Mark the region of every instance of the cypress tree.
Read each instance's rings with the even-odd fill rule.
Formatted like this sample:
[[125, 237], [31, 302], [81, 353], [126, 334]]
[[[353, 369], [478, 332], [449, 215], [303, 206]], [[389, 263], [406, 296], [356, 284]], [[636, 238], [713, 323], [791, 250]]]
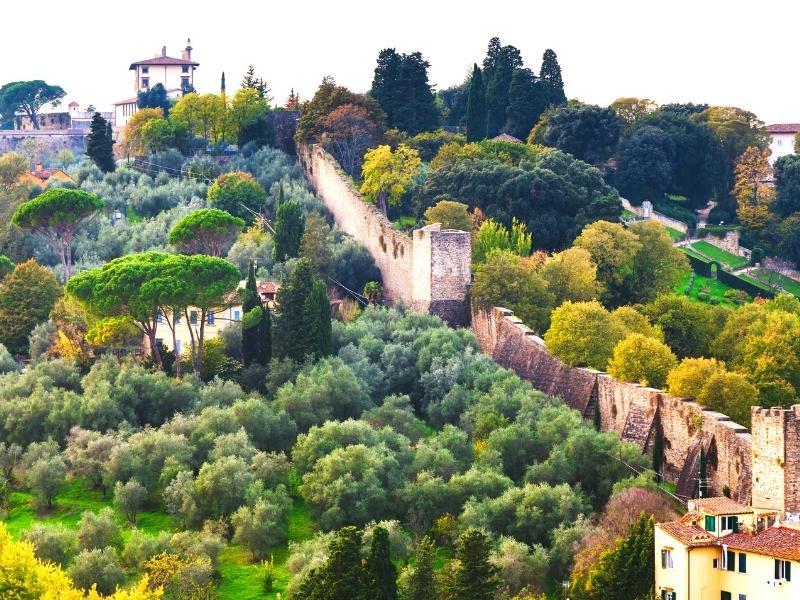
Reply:
[[325, 565], [320, 569], [315, 597], [326, 600], [361, 600], [366, 597], [366, 576], [361, 557], [361, 533], [356, 527], [348, 526], [339, 530], [329, 547], [329, 556]]
[[299, 202], [292, 200], [283, 202], [278, 206], [275, 223], [273, 255], [276, 261], [283, 261], [289, 258], [298, 257], [301, 239], [304, 231], [305, 223], [305, 216]]
[[544, 90], [543, 93], [546, 106], [558, 106], [566, 103], [566, 99], [560, 66], [557, 60], [556, 52], [548, 48], [544, 53], [539, 78]]
[[87, 154], [99, 169], [105, 173], [113, 172], [116, 167], [113, 154], [113, 142], [110, 125], [99, 113], [95, 113], [92, 119], [90, 133], [87, 138]]
[[258, 296], [254, 265], [252, 259], [249, 263], [248, 274], [244, 291], [243, 305], [242, 336], [241, 345], [242, 355], [245, 366], [249, 366], [255, 361], [261, 362], [259, 354], [260, 334], [260, 318], [257, 320], [248, 317], [254, 309], [261, 309], [261, 303]]
[[498, 584], [497, 567], [490, 562], [490, 539], [481, 531], [473, 527], [460, 536], [455, 558], [459, 561], [456, 569], [453, 593], [451, 597], [455, 600], [494, 600]]
[[397, 595], [396, 569], [391, 560], [388, 531], [382, 527], [374, 527], [371, 548], [366, 564], [370, 598], [377, 600], [397, 600]]
[[306, 299], [304, 309], [309, 338], [309, 350], [317, 357], [323, 357], [332, 354], [332, 333], [330, 304], [327, 293], [327, 287], [320, 277], [315, 277], [310, 294]]
[[258, 362], [263, 366], [268, 366], [272, 357], [272, 322], [270, 310], [268, 306], [263, 306], [258, 331], [258, 351]]
[[312, 264], [307, 258], [301, 258], [297, 262], [293, 271], [282, 283], [276, 298], [279, 314], [275, 327], [276, 331], [274, 353], [281, 358], [288, 357], [298, 362], [303, 361], [308, 354], [313, 354], [315, 350], [312, 344], [317, 339], [316, 334], [319, 319], [307, 320], [306, 301], [311, 294], [314, 284], [315, 276]]
[[419, 541], [416, 548], [416, 562], [409, 578], [408, 587], [408, 600], [436, 600], [438, 594], [435, 583], [434, 570], [434, 560], [435, 546], [432, 539], [427, 536]]
[[509, 90], [509, 99], [507, 111], [507, 119], [505, 129], [508, 133], [522, 140], [526, 140], [528, 135], [546, 108], [542, 87], [531, 70], [526, 68], [514, 69]]
[[466, 134], [468, 142], [479, 141], [487, 137], [487, 111], [485, 90], [482, 77], [481, 71], [475, 63], [470, 84], [468, 102], [467, 100]]

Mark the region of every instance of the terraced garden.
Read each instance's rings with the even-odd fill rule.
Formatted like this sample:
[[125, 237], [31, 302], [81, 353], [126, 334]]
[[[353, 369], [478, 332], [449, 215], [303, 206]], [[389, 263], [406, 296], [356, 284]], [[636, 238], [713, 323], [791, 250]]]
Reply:
[[704, 257], [717, 261], [728, 269], [733, 270], [747, 266], [748, 260], [745, 258], [726, 251], [703, 240], [699, 240], [691, 244], [690, 248]]

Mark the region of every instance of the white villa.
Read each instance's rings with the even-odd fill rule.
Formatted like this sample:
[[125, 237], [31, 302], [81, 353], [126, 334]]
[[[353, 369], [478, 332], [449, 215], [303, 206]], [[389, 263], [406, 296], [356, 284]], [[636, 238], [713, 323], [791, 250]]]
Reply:
[[771, 150], [770, 163], [773, 164], [779, 158], [794, 153], [794, 138], [800, 131], [800, 123], [786, 123], [782, 124], [772, 124], [767, 126], [767, 130], [771, 136], [770, 149]]
[[191, 55], [193, 49], [189, 39], [182, 53], [181, 58], [167, 56], [166, 46], [162, 47], [161, 53], [153, 58], [143, 60], [132, 63], [129, 68], [134, 74], [133, 97], [114, 103], [115, 111], [115, 126], [120, 128], [126, 125], [128, 120], [138, 109], [137, 105], [138, 93], [151, 88], [158, 84], [162, 84], [167, 91], [168, 97], [177, 98], [182, 94], [182, 90], [189, 86], [194, 87], [194, 72], [199, 63], [193, 61]]

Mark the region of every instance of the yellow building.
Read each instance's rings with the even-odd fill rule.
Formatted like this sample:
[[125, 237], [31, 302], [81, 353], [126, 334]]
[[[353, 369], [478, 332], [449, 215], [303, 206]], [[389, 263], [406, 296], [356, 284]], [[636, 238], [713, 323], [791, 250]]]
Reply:
[[746, 506], [724, 497], [689, 500], [689, 512], [677, 521], [657, 524], [655, 530], [655, 595], [663, 600], [729, 600], [800, 599], [800, 530], [779, 523], [777, 511], [763, 511]]
[[30, 187], [36, 185], [43, 188], [52, 181], [66, 182], [70, 182], [74, 183], [74, 180], [66, 173], [62, 170], [57, 168], [51, 169], [46, 169], [42, 167], [41, 163], [37, 163], [33, 172], [26, 172], [17, 180], [17, 184], [28, 186]]
[[[189, 318], [188, 323], [184, 314], [177, 317], [175, 323], [175, 347], [173, 348], [172, 331], [163, 315], [159, 315], [156, 339], [170, 351], [175, 350], [178, 357], [185, 350], [190, 350], [192, 338], [198, 339], [201, 312], [199, 308], [189, 306], [188, 310]], [[204, 336], [206, 340], [216, 337], [226, 328], [241, 321], [243, 314], [242, 304], [232, 299], [238, 294], [232, 294], [230, 303], [207, 313], [204, 328]], [[263, 305], [271, 309], [275, 307], [275, 296], [280, 287], [278, 283], [270, 281], [260, 281], [258, 285], [258, 292]], [[149, 342], [145, 335], [144, 342], [145, 351], [149, 351]], [[243, 288], [246, 282], [242, 280], [238, 287]]]

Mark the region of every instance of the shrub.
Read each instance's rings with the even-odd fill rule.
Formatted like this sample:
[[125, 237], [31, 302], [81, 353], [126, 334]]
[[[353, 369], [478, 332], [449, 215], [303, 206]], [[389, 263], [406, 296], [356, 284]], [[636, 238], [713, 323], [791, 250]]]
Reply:
[[699, 358], [685, 358], [668, 374], [667, 383], [669, 393], [676, 396], [693, 399], [697, 398], [703, 388], [712, 376], [725, 372], [725, 365], [715, 359]]
[[254, 559], [263, 559], [270, 548], [286, 542], [288, 525], [292, 507], [292, 501], [282, 486], [273, 492], [265, 492], [264, 496], [258, 500], [252, 508], [242, 506], [232, 515], [231, 522], [234, 528], [234, 540], [248, 548]]
[[68, 572], [76, 586], [87, 591], [95, 584], [98, 592], [107, 596], [125, 583], [126, 578], [125, 573], [118, 561], [114, 548], [107, 547], [102, 549], [84, 550], [76, 556], [73, 563]]
[[122, 539], [119, 526], [115, 523], [113, 510], [107, 506], [98, 513], [88, 511], [84, 512], [78, 523], [78, 545], [81, 550], [99, 549], [109, 547], [117, 548], [122, 546]]
[[136, 570], [140, 570], [147, 561], [152, 557], [167, 551], [171, 549], [170, 539], [171, 537], [170, 532], [162, 531], [155, 535], [149, 535], [138, 529], [133, 529], [127, 542], [122, 552], [122, 559], [125, 565]]
[[66, 465], [59, 455], [38, 460], [27, 470], [27, 479], [29, 488], [34, 500], [36, 507], [40, 509], [52, 507], [54, 499], [64, 483], [66, 475]]
[[70, 562], [77, 552], [77, 538], [76, 533], [60, 524], [52, 525], [37, 524], [28, 529], [23, 531], [21, 535], [22, 539], [31, 543], [34, 547], [37, 557], [43, 561], [48, 561], [63, 567]]
[[611, 314], [597, 301], [572, 303], [568, 301], [554, 310], [551, 316], [551, 325], [544, 337], [548, 349], [556, 356], [571, 366], [586, 366], [601, 370], [605, 369], [616, 345], [625, 335], [625, 329], [611, 318]]
[[136, 514], [141, 508], [147, 496], [147, 491], [136, 479], [132, 479], [124, 484], [118, 480], [115, 484], [114, 493], [114, 506], [128, 521], [132, 525], [136, 525]]

